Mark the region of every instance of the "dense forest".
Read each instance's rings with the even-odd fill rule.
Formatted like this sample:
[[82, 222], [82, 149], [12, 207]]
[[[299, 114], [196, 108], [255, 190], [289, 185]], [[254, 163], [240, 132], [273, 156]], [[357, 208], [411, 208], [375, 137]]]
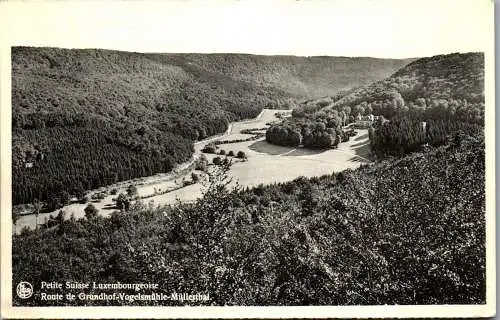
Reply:
[[[194, 203], [155, 208], [138, 202], [126, 212], [115, 212], [110, 219], [88, 214], [87, 218], [62, 220], [50, 229], [24, 232], [13, 236], [13, 282], [28, 281], [36, 286], [33, 298], [20, 301], [14, 293], [14, 305], [38, 305], [65, 304], [80, 305], [131, 304], [135, 305], [184, 304], [178, 301], [65, 301], [61, 302], [41, 301], [39, 286], [42, 281], [95, 281], [103, 283], [158, 283], [161, 293], [184, 292], [210, 293], [210, 300], [199, 304], [222, 305], [306, 305], [485, 304], [485, 153], [484, 136], [457, 135], [446, 145], [391, 161], [384, 161], [359, 168], [317, 178], [299, 178], [291, 182], [240, 190], [226, 188], [223, 174], [214, 174], [205, 196]], [[89, 288], [86, 293], [100, 293]]]
[[[15, 170], [12, 186], [13, 198], [20, 202], [35, 199], [46, 200], [47, 204], [51, 203], [56, 199], [61, 198], [61, 194], [69, 194], [82, 199], [85, 191], [136, 177], [152, 175], [158, 172], [169, 172], [175, 164], [189, 159], [193, 151], [192, 141], [171, 133], [146, 129], [141, 133], [126, 127], [114, 126], [106, 121], [90, 118], [85, 115], [76, 115], [82, 123], [74, 126], [52, 126], [37, 130], [24, 130], [21, 136], [13, 136], [13, 157], [25, 156], [21, 158], [14, 158]], [[57, 206], [49, 205], [47, 209], [51, 211], [68, 203], [69, 196], [64, 196], [65, 200]], [[25, 147], [34, 141], [41, 147], [32, 149]], [[29, 168], [23, 167], [24, 160], [35, 164]]]
[[445, 144], [456, 134], [466, 134], [473, 135], [483, 133], [484, 127], [478, 124], [462, 121], [448, 119], [438, 120], [428, 120], [424, 122], [420, 119], [415, 118], [394, 118], [390, 121], [377, 121], [369, 130], [369, 135], [372, 152], [380, 158], [384, 158], [388, 156], [401, 156], [413, 152], [421, 151], [430, 146], [437, 146]]
[[147, 54], [89, 49], [84, 50], [14, 47], [12, 53], [13, 204], [17, 204], [58, 197], [61, 192], [77, 195], [86, 190], [122, 180], [166, 171], [191, 156], [193, 142], [225, 131], [230, 121], [255, 117], [264, 108], [291, 108], [300, 100], [322, 91], [329, 94], [345, 87], [357, 86], [382, 79], [410, 61], [360, 58], [260, 56], [227, 54]]

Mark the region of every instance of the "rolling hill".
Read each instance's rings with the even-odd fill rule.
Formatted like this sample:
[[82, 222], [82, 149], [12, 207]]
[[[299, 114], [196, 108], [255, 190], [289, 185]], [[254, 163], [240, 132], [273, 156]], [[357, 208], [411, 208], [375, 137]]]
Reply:
[[340, 111], [344, 110], [355, 116], [359, 113], [382, 115], [388, 118], [398, 115], [405, 115], [409, 114], [434, 119], [449, 116], [479, 123], [484, 122], [484, 53], [455, 53], [419, 59], [402, 68], [386, 79], [355, 89], [333, 101], [329, 106]]
[[308, 98], [313, 98], [336, 94], [340, 91], [346, 90], [359, 86], [367, 85], [375, 81], [385, 78], [414, 59], [382, 59], [363, 57], [340, 57], [318, 56], [308, 57], [286, 56], [263, 56], [239, 54], [213, 54], [207, 55], [193, 54], [185, 55], [168, 55], [168, 57], [175, 57], [184, 62], [216, 74], [228, 75], [235, 79], [260, 85], [278, 88], [293, 95]]

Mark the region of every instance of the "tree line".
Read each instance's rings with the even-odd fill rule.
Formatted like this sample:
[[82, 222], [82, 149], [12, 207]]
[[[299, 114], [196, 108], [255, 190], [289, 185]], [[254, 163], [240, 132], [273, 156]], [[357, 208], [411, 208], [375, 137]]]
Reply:
[[447, 143], [450, 138], [458, 133], [470, 135], [475, 135], [483, 133], [484, 127], [480, 125], [463, 121], [450, 119], [432, 120], [432, 119], [425, 121], [409, 117], [411, 118], [395, 118], [389, 121], [380, 120], [375, 123], [374, 126], [369, 128], [369, 136], [372, 151], [381, 158], [388, 156], [401, 156], [413, 152], [421, 151], [427, 146], [439, 146]]

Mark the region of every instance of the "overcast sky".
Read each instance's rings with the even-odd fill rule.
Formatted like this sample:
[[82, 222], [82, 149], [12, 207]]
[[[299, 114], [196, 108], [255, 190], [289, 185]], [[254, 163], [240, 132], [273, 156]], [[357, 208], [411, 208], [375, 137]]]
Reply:
[[1, 2], [0, 7], [3, 44], [31, 46], [50, 46], [72, 48], [101, 48], [143, 52], [236, 52], [262, 54], [325, 55], [391, 57], [397, 58], [430, 56], [443, 53], [487, 50], [493, 39], [493, 2], [489, 0], [346, 0], [272, 1], [268, 0], [214, 1], [109, 1], [104, 3], [95, 1], [73, 1]]

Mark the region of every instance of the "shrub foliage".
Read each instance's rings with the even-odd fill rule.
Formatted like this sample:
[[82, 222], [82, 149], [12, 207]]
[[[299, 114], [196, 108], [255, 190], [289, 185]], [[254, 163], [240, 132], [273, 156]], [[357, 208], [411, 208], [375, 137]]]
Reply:
[[[204, 197], [195, 203], [155, 208], [135, 204], [127, 213], [114, 214], [108, 219], [98, 216], [93, 219], [67, 220], [52, 229], [26, 232], [13, 237], [13, 282], [26, 281], [36, 284], [45, 281], [153, 282], [159, 284], [159, 292], [197, 292], [210, 293], [211, 305], [361, 305], [384, 304], [476, 304], [485, 302], [485, 185], [484, 142], [482, 136], [458, 136], [447, 145], [422, 153], [416, 153], [392, 162], [385, 161], [358, 169], [311, 179], [300, 178], [291, 182], [242, 190], [228, 188], [226, 184], [213, 179]], [[48, 305], [53, 302], [41, 301], [36, 287], [34, 298], [27, 300], [14, 300], [14, 305]], [[94, 305], [117, 303], [93, 301]], [[172, 300], [161, 304], [181, 304]], [[137, 305], [151, 303], [136, 301]]]

